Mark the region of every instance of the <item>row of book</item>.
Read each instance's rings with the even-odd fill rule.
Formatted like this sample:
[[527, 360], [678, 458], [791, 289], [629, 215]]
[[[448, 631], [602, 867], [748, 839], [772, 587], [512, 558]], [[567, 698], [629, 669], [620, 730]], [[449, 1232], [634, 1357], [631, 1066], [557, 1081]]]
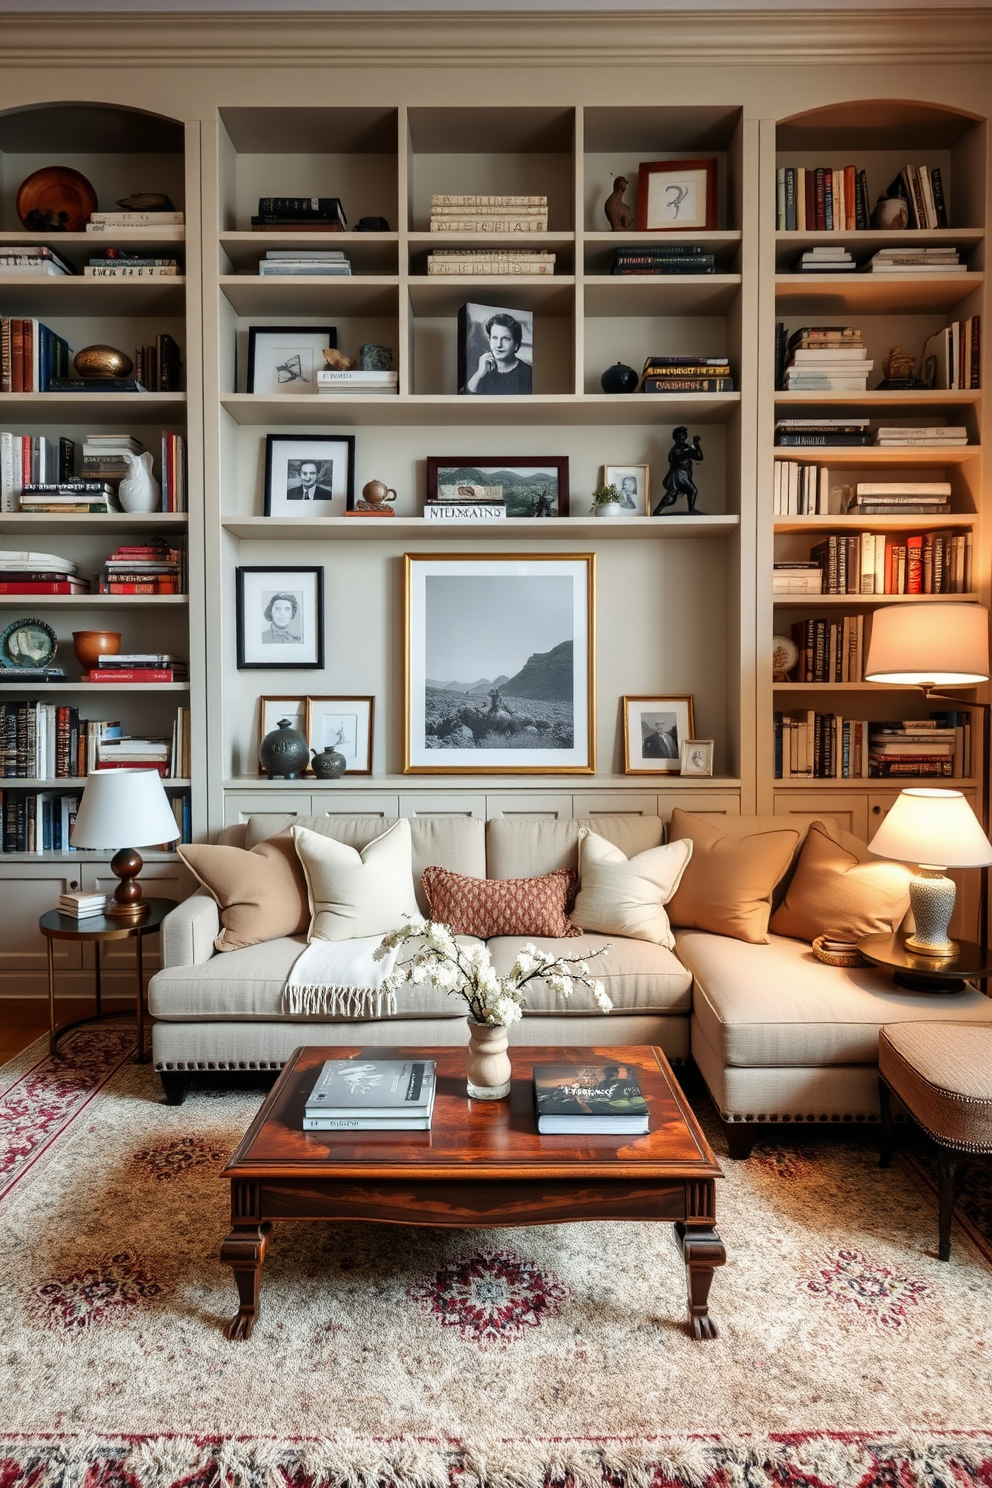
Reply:
[[959, 533], [942, 531], [904, 536], [879, 533], [831, 534], [811, 549], [809, 562], [775, 562], [773, 573], [773, 594], [960, 594], [972, 592], [973, 544], [971, 530]]
[[668, 274], [682, 275], [689, 274], [713, 274], [716, 270], [715, 255], [698, 245], [656, 244], [639, 244], [619, 247], [615, 252], [610, 274], [618, 276]]
[[347, 219], [339, 197], [260, 197], [257, 214], [251, 217], [251, 230], [274, 232], [298, 232], [302, 231], [323, 232], [344, 231], [347, 227]]
[[81, 719], [76, 707], [32, 700], [0, 702], [0, 777], [8, 779], [78, 779], [98, 769], [145, 767], [155, 769], [163, 777], [190, 778], [190, 708], [181, 706], [176, 712], [170, 738], [125, 737], [119, 720]]
[[123, 279], [127, 280], [177, 277], [181, 273], [178, 260], [173, 257], [154, 257], [115, 250], [107, 250], [103, 257], [91, 258], [83, 270], [83, 276], [93, 278]]
[[342, 250], [320, 249], [267, 250], [264, 260], [259, 263], [258, 272], [261, 277], [298, 276], [341, 277], [351, 276], [352, 270], [350, 261]]
[[953, 448], [966, 446], [969, 442], [968, 427], [960, 425], [881, 425], [872, 430], [870, 418], [850, 415], [828, 417], [802, 416], [777, 419], [774, 431], [775, 445], [798, 447], [839, 447], [872, 446], [884, 448], [928, 447]]
[[[146, 446], [133, 436], [120, 434], [87, 435], [82, 444], [81, 473], [75, 476], [76, 448], [74, 440], [2, 431], [0, 435], [0, 512], [34, 511], [68, 514], [119, 510], [117, 491], [128, 470], [125, 453], [141, 454]], [[179, 512], [188, 509], [185, 437], [171, 430], [162, 430], [160, 448], [160, 511]]]
[[793, 263], [791, 272], [823, 274], [861, 271], [880, 276], [890, 275], [963, 274], [968, 272], [967, 265], [961, 261], [959, 250], [954, 247], [890, 247], [879, 249], [867, 260], [859, 263], [850, 250], [840, 245], [822, 245], [806, 249]]
[[978, 389], [981, 385], [981, 320], [978, 314], [956, 321], [929, 336], [924, 347], [922, 377], [924, 385], [938, 389], [967, 390]]
[[5, 317], [0, 320], [0, 392], [15, 393], [174, 392], [182, 389], [181, 356], [178, 344], [168, 332], [157, 335], [154, 342], [135, 349], [133, 376], [121, 378], [87, 378], [70, 375], [74, 357], [67, 341], [38, 319]]
[[[841, 167], [779, 167], [777, 171], [777, 203], [776, 226], [778, 231], [828, 231], [847, 232], [868, 230], [871, 225], [871, 211], [865, 170], [852, 165]], [[949, 223], [940, 167], [907, 164], [885, 191], [887, 197], [902, 196], [908, 203], [910, 228], [936, 229], [949, 227]]]
[[159, 210], [124, 210], [116, 212], [100, 211], [91, 213], [85, 229], [88, 233], [102, 234], [125, 233], [144, 233], [150, 235], [164, 232], [169, 236], [180, 236], [184, 223], [184, 212], [172, 209]]
[[537, 250], [499, 251], [494, 248], [482, 250], [436, 250], [429, 254], [427, 260], [428, 276], [467, 276], [472, 277], [541, 275], [550, 277], [555, 273], [556, 254]]
[[734, 381], [730, 371], [729, 358], [725, 356], [699, 357], [688, 355], [658, 356], [648, 356], [644, 364], [639, 391], [648, 394], [720, 393], [734, 391]]
[[928, 719], [878, 721], [846, 718], [833, 712], [821, 713], [811, 710], [774, 713], [774, 774], [776, 779], [955, 778], [969, 778], [972, 767], [971, 713], [964, 710], [930, 715]]
[[[70, 838], [78, 810], [80, 796], [55, 792], [0, 789], [0, 816], [2, 820], [2, 853], [40, 854], [47, 852], [74, 853], [81, 850], [72, 846]], [[191, 841], [191, 807], [188, 793], [172, 791], [166, 793], [183, 842]], [[175, 843], [159, 844], [160, 850], [174, 851]], [[67, 909], [60, 904], [60, 910], [65, 913]]]
[[491, 233], [496, 234], [542, 232], [548, 231], [548, 200], [546, 195], [531, 195], [439, 194], [431, 197], [430, 233]]
[[[899, 515], [910, 517], [950, 513], [952, 486], [948, 481], [866, 481], [844, 486], [834, 492], [835, 514], [860, 516]], [[775, 463], [773, 482], [773, 515], [778, 516], [825, 516], [831, 511], [830, 473], [827, 466], [810, 464], [794, 460], [780, 460]]]
[[806, 683], [849, 683], [862, 681], [864, 668], [864, 615], [850, 615], [834, 617], [816, 617], [795, 622], [791, 628], [792, 639], [800, 654], [788, 678], [792, 681]]

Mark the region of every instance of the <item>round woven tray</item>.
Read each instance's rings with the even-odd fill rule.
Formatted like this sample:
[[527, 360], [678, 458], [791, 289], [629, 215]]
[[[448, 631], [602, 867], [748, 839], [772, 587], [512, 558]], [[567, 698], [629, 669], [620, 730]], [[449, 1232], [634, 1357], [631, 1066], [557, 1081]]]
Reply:
[[868, 964], [860, 953], [854, 947], [849, 951], [842, 952], [826, 950], [823, 945], [825, 937], [819, 936], [812, 943], [812, 950], [817, 959], [828, 965], [845, 968], [854, 968], [863, 967]]

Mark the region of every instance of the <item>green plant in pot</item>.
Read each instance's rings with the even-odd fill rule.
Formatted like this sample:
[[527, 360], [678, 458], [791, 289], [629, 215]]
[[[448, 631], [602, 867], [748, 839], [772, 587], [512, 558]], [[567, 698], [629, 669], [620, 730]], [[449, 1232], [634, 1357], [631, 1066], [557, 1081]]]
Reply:
[[593, 492], [593, 509], [597, 517], [611, 518], [623, 516], [622, 495], [619, 489], [613, 484], [601, 486]]

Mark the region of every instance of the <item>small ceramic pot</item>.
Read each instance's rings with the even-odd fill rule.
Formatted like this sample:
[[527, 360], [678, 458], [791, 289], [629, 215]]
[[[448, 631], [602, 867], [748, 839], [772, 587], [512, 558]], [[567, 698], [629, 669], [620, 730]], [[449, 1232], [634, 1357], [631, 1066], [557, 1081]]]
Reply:
[[276, 728], [265, 735], [259, 746], [259, 763], [269, 778], [281, 778], [296, 779], [306, 770], [309, 760], [309, 751], [306, 738], [301, 732], [293, 728], [290, 719], [278, 720]]
[[619, 502], [604, 503], [596, 504], [595, 509], [595, 513], [598, 518], [621, 518], [624, 514], [624, 510], [622, 506]]
[[506, 1026], [481, 1023], [469, 1017], [467, 1021], [469, 1030], [467, 1069], [467, 1094], [471, 1100], [502, 1100], [511, 1092], [511, 1066], [507, 1051], [508, 1035]]
[[331, 746], [327, 746], [322, 752], [312, 751], [313, 758], [311, 766], [314, 776], [320, 779], [339, 779], [344, 772], [347, 764], [346, 757], [338, 752]]
[[121, 633], [95, 630], [72, 632], [75, 655], [84, 672], [96, 669], [102, 656], [115, 655], [120, 651]]
[[635, 392], [640, 380], [638, 373], [633, 368], [619, 362], [605, 370], [601, 377], [601, 387], [606, 394], [629, 394]]
[[111, 346], [102, 344], [94, 344], [79, 351], [74, 358], [74, 367], [77, 375], [82, 378], [103, 379], [127, 378], [132, 373], [134, 366], [132, 359], [125, 353]]
[[909, 220], [909, 209], [907, 201], [901, 197], [879, 197], [872, 215], [872, 226], [878, 230], [899, 231], [907, 228]]

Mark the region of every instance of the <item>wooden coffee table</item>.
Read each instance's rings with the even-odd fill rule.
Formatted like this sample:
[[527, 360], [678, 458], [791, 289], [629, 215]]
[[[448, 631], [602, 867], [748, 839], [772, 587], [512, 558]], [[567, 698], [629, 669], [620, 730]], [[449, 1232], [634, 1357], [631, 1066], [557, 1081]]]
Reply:
[[[221, 1247], [220, 1260], [233, 1268], [241, 1305], [225, 1331], [230, 1340], [248, 1339], [257, 1318], [262, 1267], [272, 1224], [282, 1220], [356, 1221], [447, 1227], [499, 1227], [595, 1220], [663, 1221], [674, 1225], [686, 1267], [690, 1332], [699, 1340], [717, 1336], [706, 1305], [715, 1267], [725, 1264], [726, 1252], [715, 1227], [715, 1180], [723, 1175], [661, 1050], [647, 1046], [599, 1047], [512, 1047], [513, 1084], [509, 1099], [491, 1103], [466, 1099], [465, 1048], [304, 1047], [294, 1052], [224, 1171], [231, 1183], [231, 1229]], [[431, 1132], [303, 1132], [304, 1103], [326, 1058], [434, 1058], [438, 1085]], [[538, 1135], [531, 1074], [538, 1063], [625, 1063], [635, 1066], [650, 1112], [650, 1133], [644, 1136]]]

